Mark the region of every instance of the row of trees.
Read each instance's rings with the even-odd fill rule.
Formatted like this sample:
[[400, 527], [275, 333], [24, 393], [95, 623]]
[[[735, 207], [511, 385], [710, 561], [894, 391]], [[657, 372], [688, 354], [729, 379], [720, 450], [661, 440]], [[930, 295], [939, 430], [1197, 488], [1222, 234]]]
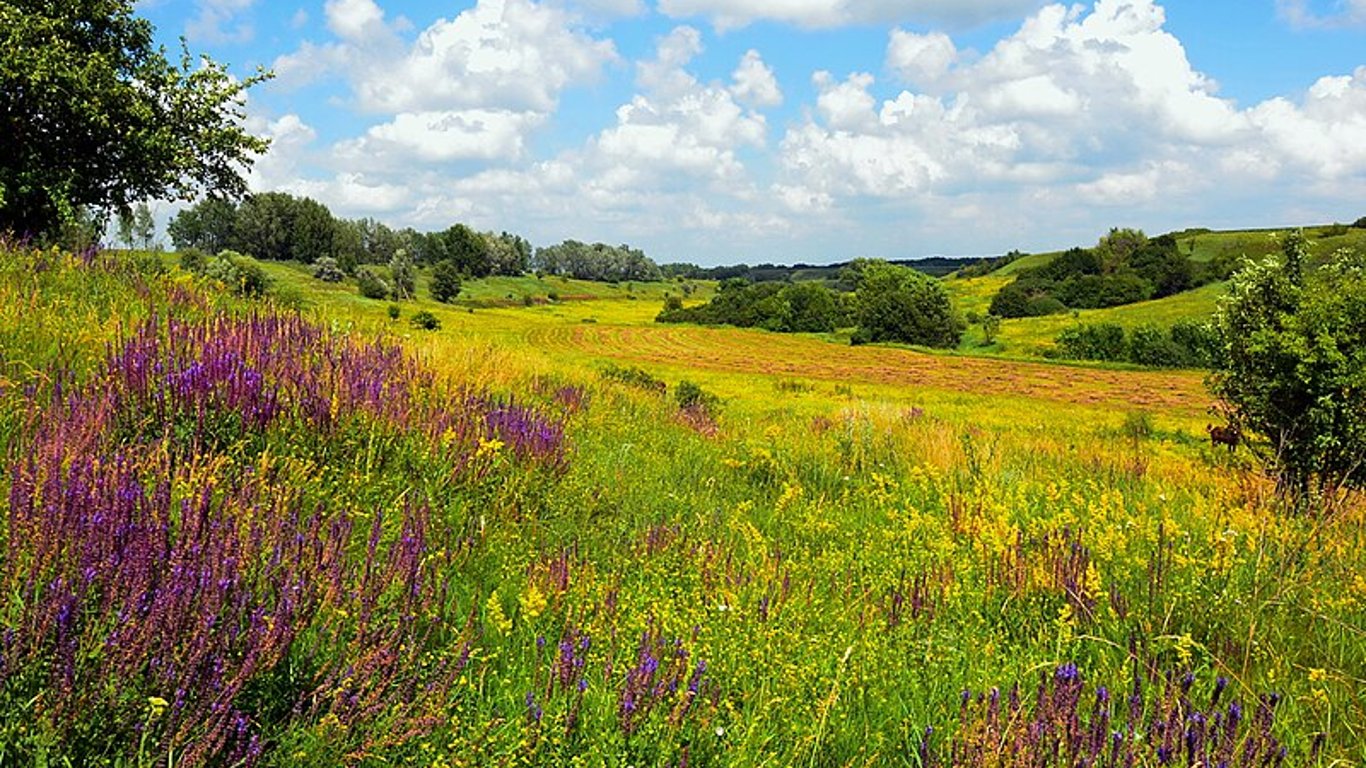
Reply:
[[409, 254], [418, 266], [431, 266], [444, 261], [452, 261], [461, 273], [475, 277], [524, 274], [529, 268], [533, 249], [525, 239], [509, 233], [480, 233], [461, 223], [442, 231], [427, 234], [410, 228], [395, 230], [371, 218], [352, 220], [336, 218], [324, 204], [306, 197], [297, 197], [281, 191], [251, 194], [239, 204], [220, 198], [209, 198], [177, 214], [170, 223], [168, 233], [176, 248], [195, 248], [210, 253], [231, 249], [249, 253], [261, 259], [315, 264], [329, 257], [344, 274], [354, 274], [361, 265], [389, 264], [400, 250]]
[[691, 307], [684, 307], [679, 297], [670, 297], [656, 321], [666, 323], [693, 323], [705, 325], [729, 325], [739, 327], [757, 327], [776, 332], [829, 332], [852, 324], [853, 306], [850, 295], [838, 293], [817, 282], [785, 283], [770, 282], [750, 283], [747, 279], [735, 277], [721, 282], [716, 295], [709, 302]]
[[1204, 284], [1215, 278], [1206, 267], [1193, 262], [1179, 250], [1176, 239], [1171, 234], [1149, 239], [1138, 229], [1113, 229], [1092, 249], [1072, 248], [1045, 265], [1021, 271], [1013, 282], [1002, 288], [992, 300], [989, 313], [1005, 318], [1047, 315], [1072, 309], [1093, 309], [1117, 306], [1173, 295]]
[[638, 249], [626, 245], [612, 246], [601, 243], [587, 244], [573, 240], [566, 240], [561, 244], [537, 249], [531, 264], [538, 273], [567, 276], [578, 279], [605, 282], [649, 282], [661, 280], [664, 276], [659, 266]]
[[851, 343], [897, 342], [936, 347], [956, 347], [966, 327], [940, 282], [914, 269], [882, 261], [861, 259], [848, 264], [837, 282], [852, 286], [852, 292], [840, 292], [818, 282], [752, 284], [740, 277], [723, 281], [716, 296], [706, 304], [685, 308], [677, 297], [670, 298], [657, 321], [759, 327], [778, 332], [829, 332], [842, 327], [855, 327]]

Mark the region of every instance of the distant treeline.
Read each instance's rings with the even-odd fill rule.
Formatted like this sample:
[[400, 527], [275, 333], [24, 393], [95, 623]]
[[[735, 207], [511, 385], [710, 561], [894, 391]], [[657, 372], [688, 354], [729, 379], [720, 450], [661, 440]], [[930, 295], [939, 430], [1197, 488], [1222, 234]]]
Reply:
[[855, 327], [851, 343], [897, 342], [936, 347], [956, 347], [965, 327], [942, 284], [932, 277], [902, 265], [875, 260], [859, 259], [844, 266], [834, 283], [851, 286], [851, 291], [837, 291], [818, 281], [753, 283], [739, 276], [723, 280], [716, 295], [708, 303], [686, 308], [679, 297], [669, 297], [657, 322], [756, 327], [779, 332], [825, 333], [846, 327]]
[[571, 240], [535, 250], [525, 238], [508, 232], [480, 232], [460, 222], [437, 232], [422, 232], [409, 228], [395, 230], [372, 218], [352, 220], [335, 217], [323, 203], [278, 192], [251, 194], [242, 203], [209, 198], [175, 215], [167, 230], [176, 249], [193, 249], [215, 255], [227, 249], [270, 261], [295, 261], [355, 275], [362, 266], [391, 264], [400, 250], [419, 267], [437, 267], [469, 277], [514, 276], [534, 272], [608, 282], [661, 280], [660, 268], [641, 251], [626, 245], [586, 244]]
[[[752, 283], [780, 282], [821, 281], [835, 285], [848, 268], [858, 260], [829, 265], [812, 265], [800, 263], [791, 266], [768, 264], [753, 266], [745, 264], [704, 268], [691, 263], [671, 263], [660, 266], [664, 276], [669, 278], [680, 277], [688, 279], [721, 281], [736, 278], [740, 278]], [[992, 260], [988, 258], [968, 257], [930, 257], [925, 259], [897, 260], [887, 262], [895, 265], [908, 267], [934, 277], [942, 277], [967, 267]], [[851, 291], [853, 286], [834, 286]]]

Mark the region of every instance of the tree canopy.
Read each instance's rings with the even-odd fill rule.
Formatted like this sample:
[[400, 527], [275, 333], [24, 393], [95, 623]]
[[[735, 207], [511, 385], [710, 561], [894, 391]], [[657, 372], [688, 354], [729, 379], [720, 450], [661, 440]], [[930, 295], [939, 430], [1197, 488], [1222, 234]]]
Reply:
[[934, 279], [909, 268], [878, 261], [864, 261], [858, 265], [855, 312], [859, 327], [854, 338], [855, 343], [891, 341], [935, 347], [955, 347], [959, 342], [964, 326], [943, 285]]
[[242, 126], [245, 90], [270, 76], [262, 72], [243, 80], [233, 79], [221, 63], [183, 51], [177, 61], [169, 59], [164, 48], [153, 45], [153, 26], [133, 13], [133, 0], [0, 0], [0, 136], [0, 231], [33, 234], [49, 233], [87, 207], [103, 214], [128, 211], [134, 203], [149, 199], [192, 199], [202, 193], [236, 197], [247, 190], [241, 174], [268, 145]]
[[1323, 268], [1308, 269], [1308, 246], [1300, 234], [1289, 234], [1283, 244], [1283, 257], [1251, 265], [1236, 274], [1214, 321], [1220, 340], [1220, 362], [1211, 382], [1214, 393], [1223, 401], [1231, 421], [1265, 457], [1286, 495], [1303, 502], [1311, 491], [1366, 487], [1366, 322], [1366, 258], [1352, 251], [1339, 251]]

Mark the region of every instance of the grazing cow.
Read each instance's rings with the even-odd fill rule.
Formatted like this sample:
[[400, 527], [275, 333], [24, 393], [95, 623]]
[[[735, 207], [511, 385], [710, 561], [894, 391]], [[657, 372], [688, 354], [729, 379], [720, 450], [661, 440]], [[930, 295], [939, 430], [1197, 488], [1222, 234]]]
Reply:
[[1239, 428], [1234, 425], [1223, 426], [1222, 425], [1207, 425], [1207, 431], [1209, 435], [1212, 447], [1221, 445], [1226, 446], [1231, 452], [1237, 447], [1241, 440], [1241, 434]]

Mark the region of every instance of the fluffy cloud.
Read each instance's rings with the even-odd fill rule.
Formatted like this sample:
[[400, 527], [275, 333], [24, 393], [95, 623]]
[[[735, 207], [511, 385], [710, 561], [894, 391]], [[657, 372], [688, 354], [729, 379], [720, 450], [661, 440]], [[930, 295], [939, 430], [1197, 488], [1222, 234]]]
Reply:
[[[1181, 42], [1165, 30], [1165, 12], [1152, 0], [1100, 0], [1090, 7], [1051, 5], [1041, 9], [983, 55], [969, 59], [945, 35], [891, 31], [885, 66], [896, 78], [918, 87], [878, 98], [873, 76], [858, 72], [840, 80], [823, 71], [816, 74], [817, 102], [805, 121], [788, 129], [779, 146], [784, 175], [772, 190], [792, 211], [843, 213], [849, 205], [884, 199], [929, 234], [967, 210], [1032, 210], [1037, 218], [1058, 222], [1059, 234], [1084, 211], [1121, 207], [1129, 218], [1164, 210], [1166, 220], [1185, 220], [1186, 212], [1223, 200], [1245, 200], [1273, 184], [1285, 194], [1337, 200], [1362, 188], [1366, 154], [1366, 66], [1347, 76], [1323, 77], [1300, 98], [1277, 98], [1245, 108], [1219, 95], [1217, 84], [1191, 66]], [[1089, 213], [1078, 229], [1096, 229], [1095, 214]], [[1038, 226], [1022, 219], [1015, 226], [1032, 229]]]
[[887, 55], [887, 67], [905, 81], [915, 84], [930, 85], [942, 79], [958, 59], [958, 50], [949, 36], [941, 32], [922, 34], [910, 33], [900, 29], [894, 29], [891, 34]]
[[894, 196], [935, 188], [943, 191], [986, 182], [1042, 183], [1065, 182], [1089, 167], [1105, 172], [1158, 158], [1170, 147], [1220, 147], [1246, 140], [1250, 120], [1229, 101], [1218, 97], [1214, 83], [1191, 67], [1179, 41], [1164, 30], [1164, 13], [1149, 0], [1100, 0], [1090, 13], [1058, 5], [1045, 7], [978, 60], [964, 65], [952, 41], [940, 34], [922, 35], [893, 30], [886, 55], [889, 71], [926, 89], [920, 93], [905, 91], [878, 106], [870, 91], [874, 78], [860, 73], [839, 84], [819, 73], [818, 119], [791, 132], [784, 142], [786, 163], [816, 189], [851, 188], [863, 194]]
[[893, 23], [907, 21], [943, 23], [955, 26], [973, 25], [991, 19], [1006, 18], [1027, 11], [1038, 5], [1037, 0], [780, 0], [659, 0], [658, 7], [661, 12], [677, 18], [704, 17], [719, 29], [737, 28], [759, 21], [776, 21], [814, 28], [873, 23]]
[[398, 114], [392, 121], [371, 127], [362, 138], [341, 143], [337, 149], [338, 158], [349, 165], [369, 163], [391, 168], [412, 161], [445, 162], [460, 160], [517, 160], [524, 154], [526, 135], [545, 120], [545, 115], [536, 112], [472, 109]]
[[753, 107], [772, 107], [780, 105], [784, 98], [773, 71], [765, 64], [758, 51], [752, 49], [747, 51], [733, 75], [732, 93], [740, 102]]
[[595, 81], [604, 66], [618, 57], [611, 40], [597, 39], [577, 27], [573, 16], [563, 8], [530, 0], [483, 0], [451, 19], [439, 19], [419, 33], [412, 45], [404, 42], [374, 0], [329, 0], [325, 7], [328, 28], [339, 39], [327, 44], [304, 43], [297, 52], [279, 57], [274, 66], [284, 87], [304, 85], [323, 76], [339, 73], [349, 80], [359, 106], [366, 111], [384, 114], [411, 113], [470, 108], [552, 111], [565, 87]]

